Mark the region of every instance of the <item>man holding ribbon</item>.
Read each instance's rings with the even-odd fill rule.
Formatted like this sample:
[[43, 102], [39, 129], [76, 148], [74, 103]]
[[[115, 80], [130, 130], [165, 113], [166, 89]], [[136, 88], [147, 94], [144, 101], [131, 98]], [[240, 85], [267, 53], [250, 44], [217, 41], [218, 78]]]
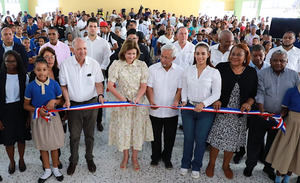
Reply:
[[[174, 63], [172, 63], [175, 59], [176, 47], [173, 45], [164, 45], [161, 49], [161, 62], [153, 65], [149, 68], [150, 73], [147, 85], [147, 96], [149, 101], [151, 105], [156, 106], [156, 105], [163, 106], [177, 106], [180, 100], [181, 90], [182, 89], [181, 82], [183, 73], [183, 69]], [[150, 119], [151, 119], [154, 137], [154, 141], [151, 142], [152, 147], [151, 166], [157, 166], [159, 161], [162, 159], [167, 169], [172, 169], [171, 156], [176, 134], [178, 122], [178, 109], [160, 108], [152, 107], [150, 111]], [[161, 143], [162, 129], [164, 136], [164, 148], [162, 152], [162, 141]]]
[[[87, 56], [87, 45], [85, 41], [80, 38], [76, 38], [72, 43], [74, 50], [74, 56], [70, 57], [61, 64], [60, 72], [59, 76], [63, 94], [65, 101], [64, 107], [94, 103], [98, 102], [102, 103], [104, 102], [103, 93], [103, 85], [102, 83], [104, 79], [100, 67], [99, 63], [95, 60]], [[84, 130], [86, 149], [85, 157], [88, 165], [89, 172], [96, 172], [96, 166], [93, 160], [94, 131], [97, 117], [97, 110], [92, 109], [83, 111], [81, 110], [68, 111], [68, 122], [70, 133], [70, 147], [71, 155], [69, 159], [70, 163], [66, 173], [71, 176], [74, 172], [79, 158], [78, 151], [81, 131]]]
[[[258, 89], [256, 99], [260, 113], [266, 112], [271, 113], [280, 114], [281, 106], [282, 101], [285, 93], [288, 89], [298, 85], [299, 83], [299, 78], [297, 72], [290, 69], [286, 68], [288, 61], [287, 52], [281, 49], [274, 52], [271, 57], [270, 61], [271, 67], [264, 69], [258, 73]], [[267, 121], [263, 118], [257, 118], [257, 120], [252, 120], [249, 124], [246, 167], [244, 170], [244, 176], [251, 177], [253, 169], [256, 165], [260, 154], [261, 144], [264, 140], [265, 133], [268, 132], [267, 140], [265, 148], [265, 158], [268, 153], [275, 137], [278, 131], [271, 128], [277, 124], [274, 122]], [[268, 176], [270, 179], [274, 180], [275, 178], [274, 170], [268, 162], [264, 162], [265, 166], [263, 170]]]

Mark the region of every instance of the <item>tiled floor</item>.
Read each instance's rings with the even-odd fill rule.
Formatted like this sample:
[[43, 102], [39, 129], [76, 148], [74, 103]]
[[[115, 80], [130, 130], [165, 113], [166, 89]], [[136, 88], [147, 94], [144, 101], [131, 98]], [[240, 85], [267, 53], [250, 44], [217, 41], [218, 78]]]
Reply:
[[[166, 170], [162, 162], [160, 162], [159, 166], [154, 168], [150, 166], [151, 147], [150, 143], [145, 143], [143, 150], [139, 155], [139, 160], [141, 167], [141, 171], [137, 172], [134, 172], [130, 163], [127, 170], [123, 171], [118, 168], [122, 158], [122, 153], [118, 152], [115, 147], [108, 146], [108, 122], [105, 122], [104, 132], [95, 132], [94, 160], [98, 170], [93, 174], [88, 171], [84, 156], [85, 147], [83, 137], [83, 133], [80, 143], [80, 158], [79, 163], [73, 176], [68, 176], [66, 170], [68, 165], [69, 149], [69, 133], [66, 134], [65, 146], [61, 149], [62, 153], [61, 160], [64, 166], [62, 172], [65, 177], [64, 182], [82, 182], [87, 183], [91, 182], [108, 183], [122, 182], [127, 183], [166, 183], [170, 182], [183, 183], [193, 182], [214, 183], [232, 182], [241, 183], [265, 183], [272, 182], [263, 174], [262, 170], [263, 166], [259, 163], [256, 167], [251, 178], [244, 177], [242, 173], [245, 166], [244, 160], [239, 165], [231, 164], [231, 166], [234, 172], [234, 180], [228, 180], [225, 178], [221, 169], [223, 154], [220, 154], [217, 161], [215, 172], [215, 176], [211, 178], [206, 177], [205, 171], [208, 161], [208, 154], [206, 151], [200, 178], [196, 180], [190, 177], [190, 173], [185, 176], [179, 175], [180, 161], [182, 156], [183, 136], [182, 132], [179, 129], [178, 131], [174, 148], [172, 160], [174, 166], [174, 170]], [[3, 178], [3, 182], [27, 183], [32, 182], [37, 182], [38, 178], [43, 172], [40, 160], [39, 159], [39, 153], [33, 146], [32, 141], [27, 142], [25, 158], [27, 169], [24, 173], [20, 173], [18, 170], [12, 175], [8, 175], [7, 168], [9, 163], [4, 146], [1, 146], [0, 151], [0, 174]], [[53, 176], [46, 182], [57, 182]], [[291, 182], [295, 182], [295, 175], [291, 180]], [[18, 158], [16, 155], [16, 162], [18, 162]]]

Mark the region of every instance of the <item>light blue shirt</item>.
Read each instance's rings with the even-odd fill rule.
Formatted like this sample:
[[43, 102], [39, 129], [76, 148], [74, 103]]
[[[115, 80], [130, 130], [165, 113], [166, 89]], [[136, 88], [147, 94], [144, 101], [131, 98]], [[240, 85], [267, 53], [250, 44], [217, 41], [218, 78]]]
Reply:
[[266, 62], [263, 62], [263, 65], [260, 70], [253, 62], [252, 63], [252, 59], [249, 64], [250, 67], [254, 68], [257, 72], [257, 73], [261, 70], [266, 69], [264, 68], [270, 67], [270, 64]]
[[4, 41], [2, 44], [4, 49], [4, 53], [8, 51], [13, 50], [14, 43], [13, 42], [12, 46], [5, 46]]

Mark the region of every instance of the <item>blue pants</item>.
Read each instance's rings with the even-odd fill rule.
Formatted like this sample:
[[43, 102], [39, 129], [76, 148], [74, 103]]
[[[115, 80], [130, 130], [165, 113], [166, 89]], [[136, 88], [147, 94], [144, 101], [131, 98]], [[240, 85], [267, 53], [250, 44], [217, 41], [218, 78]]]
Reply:
[[[202, 162], [204, 153], [206, 148], [206, 143], [207, 137], [212, 126], [215, 114], [214, 113], [202, 112], [197, 112], [189, 110], [182, 110], [181, 114], [182, 114], [183, 127], [184, 137], [184, 143], [183, 156], [181, 162], [181, 168], [185, 168], [188, 169], [192, 167], [193, 172], [194, 171], [199, 171], [202, 166]], [[187, 106], [192, 106], [192, 105], [188, 103]], [[193, 155], [194, 155], [194, 159], [192, 160]], [[195, 144], [195, 150], [194, 147], [194, 142]]]

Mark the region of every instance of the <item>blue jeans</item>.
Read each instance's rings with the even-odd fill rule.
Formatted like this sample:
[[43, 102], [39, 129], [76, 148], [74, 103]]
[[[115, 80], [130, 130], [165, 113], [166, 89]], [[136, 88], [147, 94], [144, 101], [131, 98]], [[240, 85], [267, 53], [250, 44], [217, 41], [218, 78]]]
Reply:
[[[182, 110], [181, 114], [182, 114], [183, 127], [184, 137], [184, 143], [183, 156], [181, 162], [181, 168], [185, 168], [188, 169], [192, 167], [193, 172], [194, 171], [199, 171], [202, 166], [202, 162], [204, 153], [206, 148], [206, 143], [207, 137], [212, 126], [215, 114], [214, 113], [204, 112], [197, 112], [190, 110]], [[192, 105], [188, 103], [187, 106], [192, 106]], [[194, 159], [192, 160], [193, 155], [194, 155]], [[195, 150], [194, 147], [194, 142], [195, 144]]]

